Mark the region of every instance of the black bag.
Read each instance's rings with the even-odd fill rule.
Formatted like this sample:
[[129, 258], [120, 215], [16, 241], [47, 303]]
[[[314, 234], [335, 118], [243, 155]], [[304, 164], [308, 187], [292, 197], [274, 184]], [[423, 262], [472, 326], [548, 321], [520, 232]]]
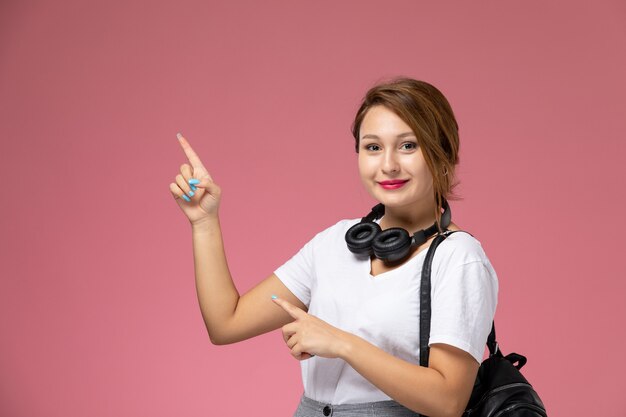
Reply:
[[[495, 322], [494, 322], [486, 344], [491, 354], [480, 366], [470, 399], [462, 417], [547, 417], [544, 405], [530, 384], [519, 371], [527, 361], [526, 357], [516, 353], [511, 353], [505, 356], [501, 352], [495, 337]], [[445, 238], [456, 231], [445, 231], [434, 239], [427, 252], [422, 271], [420, 295], [420, 365], [428, 368], [429, 349], [428, 344], [430, 333], [431, 309], [431, 272], [432, 262], [436, 248]]]

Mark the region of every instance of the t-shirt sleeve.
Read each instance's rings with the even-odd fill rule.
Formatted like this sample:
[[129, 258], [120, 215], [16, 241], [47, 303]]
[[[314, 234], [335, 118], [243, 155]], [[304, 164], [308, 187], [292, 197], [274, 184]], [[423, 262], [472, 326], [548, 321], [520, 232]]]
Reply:
[[431, 333], [429, 341], [429, 346], [434, 343], [443, 343], [452, 345], [470, 353], [478, 363], [482, 362], [487, 339], [490, 332], [495, 313], [497, 302], [498, 284], [497, 277], [488, 261], [482, 260], [475, 260], [452, 268], [444, 272], [432, 290], [431, 312]]
[[310, 302], [311, 294], [311, 287], [314, 275], [313, 249], [317, 235], [303, 246], [301, 249], [286, 262], [275, 270], [274, 273], [289, 290], [304, 304], [308, 307]]

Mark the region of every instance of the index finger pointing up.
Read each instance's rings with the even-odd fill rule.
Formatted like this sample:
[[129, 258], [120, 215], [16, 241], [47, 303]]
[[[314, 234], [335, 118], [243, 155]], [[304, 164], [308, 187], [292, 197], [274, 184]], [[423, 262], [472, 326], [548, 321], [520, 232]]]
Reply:
[[177, 137], [189, 161], [194, 169], [199, 168], [205, 169], [199, 157], [191, 147], [187, 140], [178, 132]]

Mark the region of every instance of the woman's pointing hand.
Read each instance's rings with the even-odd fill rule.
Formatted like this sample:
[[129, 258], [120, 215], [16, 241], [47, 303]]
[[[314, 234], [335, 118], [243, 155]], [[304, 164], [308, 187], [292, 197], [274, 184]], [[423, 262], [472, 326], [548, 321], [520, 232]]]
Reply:
[[182, 135], [178, 134], [178, 140], [188, 160], [189, 164], [185, 163], [180, 167], [180, 173], [175, 178], [175, 183], [170, 183], [170, 190], [177, 203], [192, 225], [205, 221], [212, 217], [217, 217], [221, 195], [221, 188], [215, 183], [198, 156], [187, 141]]
[[318, 356], [328, 358], [336, 358], [341, 357], [349, 341], [350, 334], [335, 327], [295, 306], [287, 301], [277, 298], [272, 297], [273, 301], [296, 320], [282, 327], [283, 339], [291, 351], [292, 356], [299, 360], [303, 360], [308, 359], [313, 356]]

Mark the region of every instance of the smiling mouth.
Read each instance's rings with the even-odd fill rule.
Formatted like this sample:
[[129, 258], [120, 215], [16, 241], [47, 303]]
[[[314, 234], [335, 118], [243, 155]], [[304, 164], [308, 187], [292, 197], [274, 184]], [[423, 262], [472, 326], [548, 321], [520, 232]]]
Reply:
[[389, 185], [395, 185], [404, 183], [408, 181], [409, 180], [395, 180], [391, 181], [385, 181], [379, 182], [379, 184], [384, 186]]
[[391, 183], [380, 183], [380, 185], [383, 189], [388, 190], [394, 190], [402, 188], [408, 181], [407, 179], [407, 181], [403, 181]]

